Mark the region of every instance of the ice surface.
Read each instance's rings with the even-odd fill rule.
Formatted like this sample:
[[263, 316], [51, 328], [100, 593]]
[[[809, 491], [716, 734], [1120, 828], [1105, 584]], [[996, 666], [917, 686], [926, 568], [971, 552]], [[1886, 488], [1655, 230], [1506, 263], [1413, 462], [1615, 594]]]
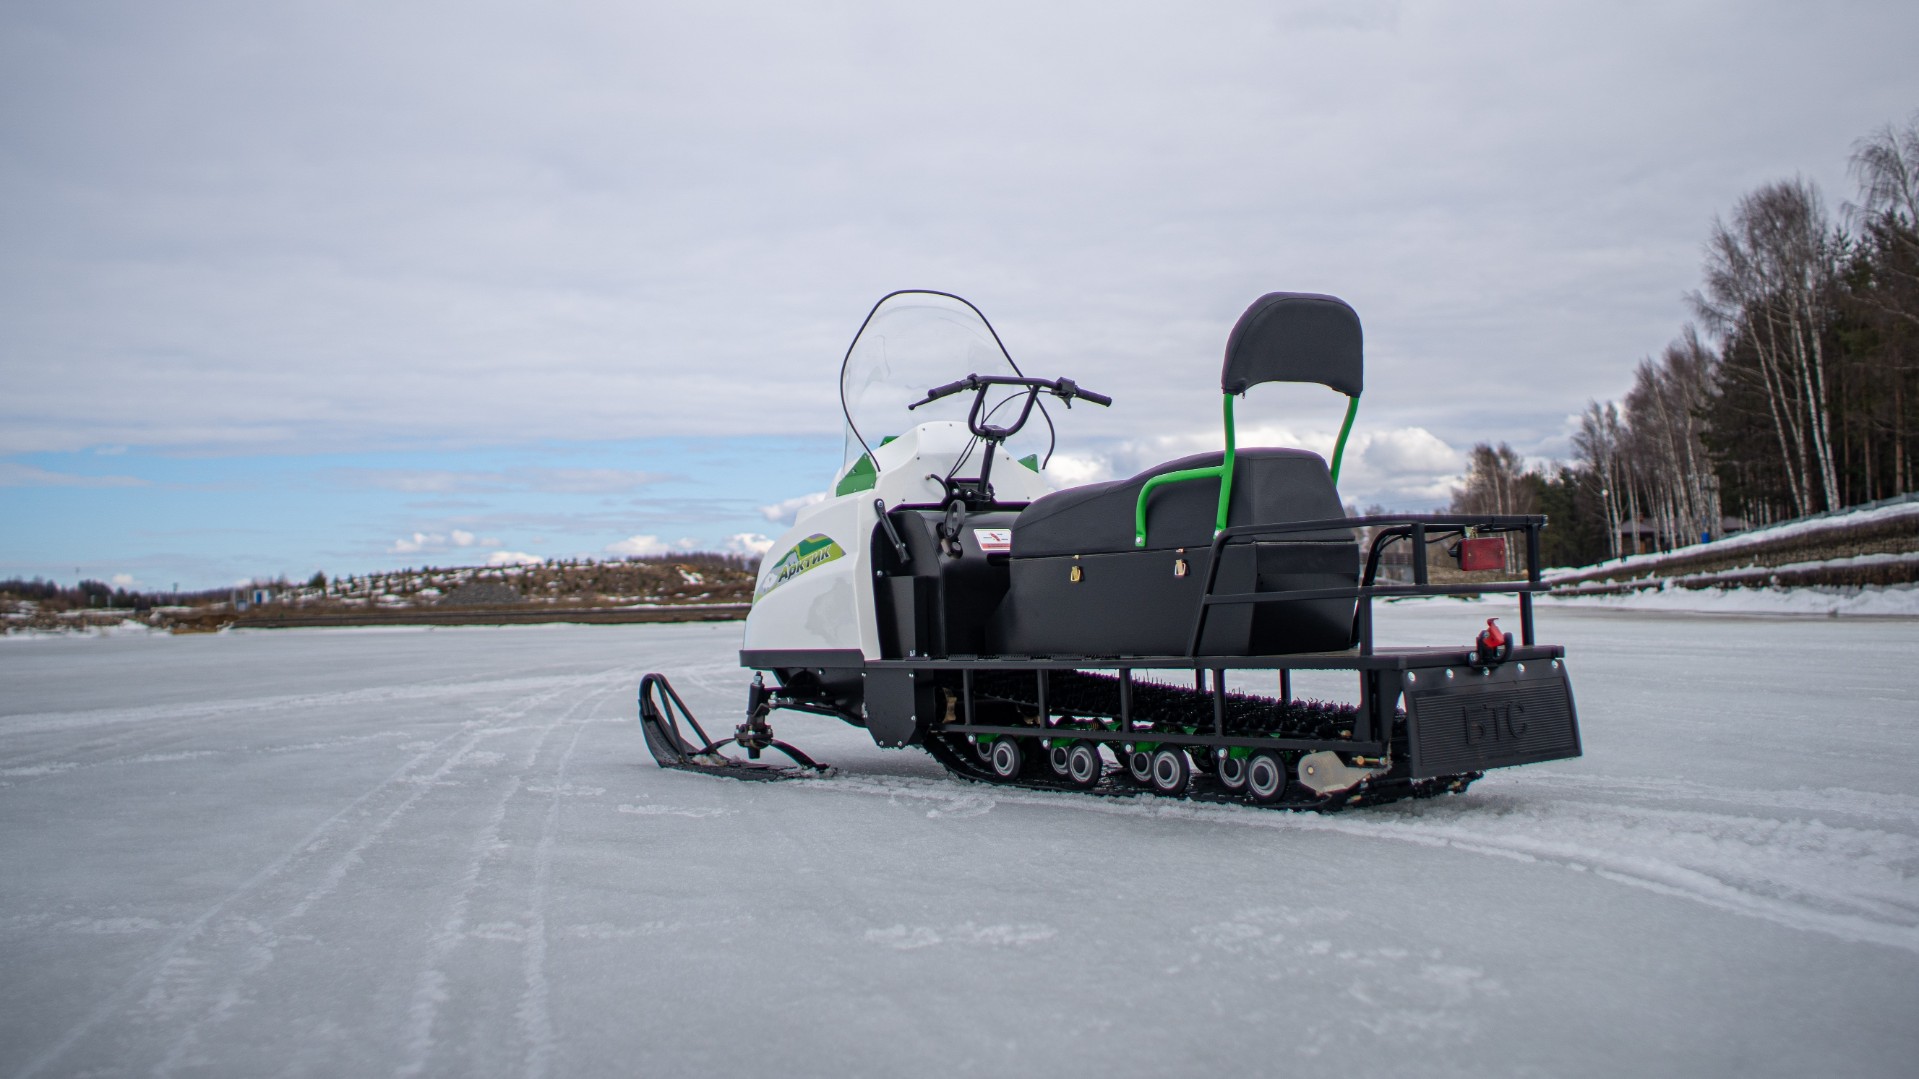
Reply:
[[[1174, 802], [1026, 792], [951, 781], [918, 750], [883, 751], [835, 720], [779, 714], [778, 732], [843, 770], [832, 780], [752, 785], [655, 769], [631, 717], [639, 674], [660, 669], [710, 726], [731, 726], [744, 695], [736, 624], [248, 632], [196, 637], [71, 637], [0, 650], [0, 1074], [361, 1075], [1911, 1075], [1919, 1037], [1919, 622], [1690, 617], [1550, 609], [1541, 635], [1568, 644], [1588, 756], [1489, 776], [1465, 796], [1329, 816]], [[1383, 607], [1381, 636], [1404, 643], [1465, 642], [1496, 608], [1448, 601]], [[1340, 683], [1301, 674], [1300, 691], [1331, 695]]]

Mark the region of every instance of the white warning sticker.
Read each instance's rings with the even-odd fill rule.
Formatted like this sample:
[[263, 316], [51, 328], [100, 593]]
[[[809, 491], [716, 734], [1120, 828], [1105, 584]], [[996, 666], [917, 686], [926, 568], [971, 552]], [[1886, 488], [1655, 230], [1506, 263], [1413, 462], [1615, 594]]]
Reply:
[[1010, 554], [1012, 530], [1008, 528], [974, 528], [973, 532], [977, 545], [984, 554]]

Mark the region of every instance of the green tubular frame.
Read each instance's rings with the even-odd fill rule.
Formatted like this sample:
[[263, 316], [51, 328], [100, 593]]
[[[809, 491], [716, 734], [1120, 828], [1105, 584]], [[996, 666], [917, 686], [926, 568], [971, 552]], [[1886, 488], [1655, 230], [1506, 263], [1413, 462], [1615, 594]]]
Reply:
[[[1215, 536], [1226, 529], [1236, 454], [1236, 434], [1232, 393], [1222, 396], [1225, 437], [1225, 451], [1220, 465], [1177, 471], [1150, 478], [1142, 487], [1136, 505], [1136, 524], [1135, 547], [1146, 546], [1146, 515], [1150, 496], [1155, 488], [1164, 484], [1203, 479], [1218, 479], [1220, 484]], [[1334, 483], [1338, 482], [1344, 450], [1356, 415], [1359, 399], [1357, 395], [1350, 397], [1344, 420], [1337, 439], [1330, 468], [1331, 477]]]
[[1336, 485], [1338, 483], [1343, 455], [1349, 434], [1355, 419], [1360, 398], [1356, 395], [1350, 398], [1342, 426], [1336, 442], [1330, 469], [1331, 478]]

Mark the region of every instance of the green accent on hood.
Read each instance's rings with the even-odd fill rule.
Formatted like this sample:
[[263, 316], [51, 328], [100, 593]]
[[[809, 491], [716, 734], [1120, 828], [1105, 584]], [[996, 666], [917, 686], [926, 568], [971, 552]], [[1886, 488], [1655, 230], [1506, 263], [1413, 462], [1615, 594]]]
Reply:
[[799, 542], [768, 569], [754, 597], [756, 601], [791, 580], [813, 569], [844, 556], [845, 552], [838, 543], [826, 535], [816, 533]]
[[835, 496], [842, 496], [871, 489], [877, 484], [877, 470], [869, 453], [861, 456], [840, 480], [835, 489]]
[[1041, 470], [1037, 453], [1029, 454], [1019, 459], [1018, 463], [1037, 473]]

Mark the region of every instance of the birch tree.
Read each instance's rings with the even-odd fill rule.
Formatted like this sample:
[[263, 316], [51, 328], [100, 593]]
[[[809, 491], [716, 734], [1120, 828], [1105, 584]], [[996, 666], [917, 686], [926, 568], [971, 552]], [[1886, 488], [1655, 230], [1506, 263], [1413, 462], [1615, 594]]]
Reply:
[[1757, 368], [1775, 428], [1795, 514], [1811, 513], [1816, 492], [1826, 508], [1836, 508], [1841, 500], [1832, 447], [1830, 404], [1823, 337], [1830, 319], [1838, 246], [1815, 186], [1800, 178], [1766, 185], [1740, 199], [1729, 222], [1715, 218], [1706, 247], [1704, 288], [1688, 298], [1703, 322], [1726, 338], [1744, 338], [1758, 356]]

